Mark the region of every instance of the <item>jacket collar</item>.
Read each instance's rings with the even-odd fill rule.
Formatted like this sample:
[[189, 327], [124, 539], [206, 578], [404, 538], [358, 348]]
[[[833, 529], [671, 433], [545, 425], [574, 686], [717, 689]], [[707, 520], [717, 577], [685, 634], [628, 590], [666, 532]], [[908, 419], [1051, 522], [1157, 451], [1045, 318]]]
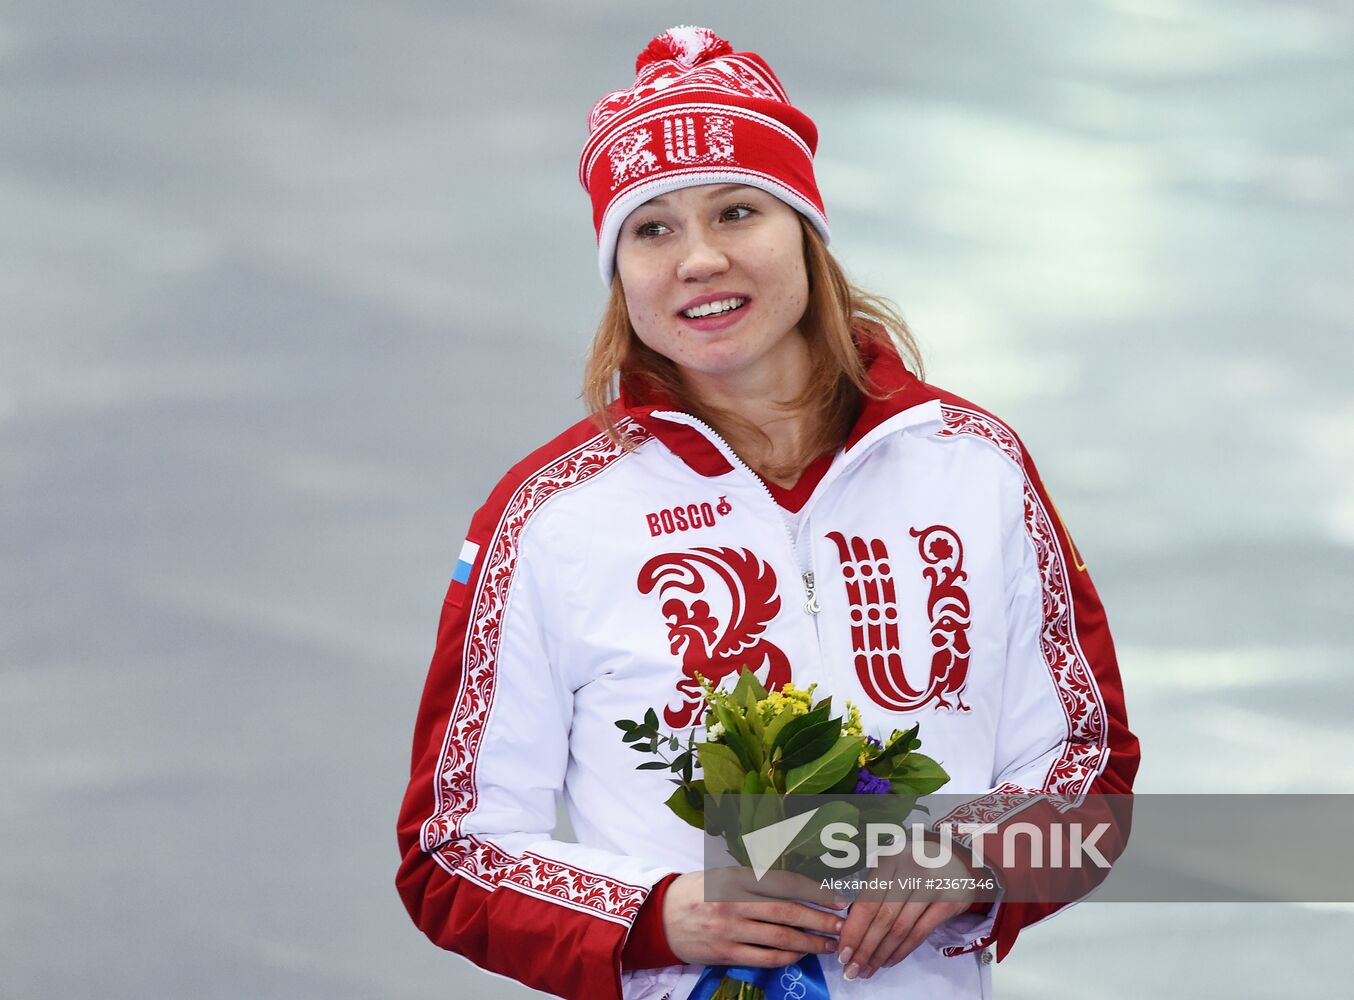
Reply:
[[[733, 470], [734, 466], [719, 445], [693, 422], [696, 418], [682, 412], [674, 402], [656, 387], [649, 385], [635, 385], [636, 380], [622, 378], [619, 403], [622, 412], [638, 423], [698, 474], [709, 477], [721, 476]], [[686, 417], [685, 421], [673, 417]]]
[[[908, 370], [890, 341], [880, 335], [862, 338], [857, 348], [880, 398], [865, 397], [862, 408], [842, 448], [849, 462], [865, 453], [878, 440], [902, 428], [930, 423], [940, 419], [939, 393]], [[717, 443], [694, 417], [681, 411], [672, 400], [653, 386], [639, 386], [623, 378], [618, 405], [620, 412], [636, 421], [694, 471], [708, 477], [724, 475], [734, 468], [722, 442]]]

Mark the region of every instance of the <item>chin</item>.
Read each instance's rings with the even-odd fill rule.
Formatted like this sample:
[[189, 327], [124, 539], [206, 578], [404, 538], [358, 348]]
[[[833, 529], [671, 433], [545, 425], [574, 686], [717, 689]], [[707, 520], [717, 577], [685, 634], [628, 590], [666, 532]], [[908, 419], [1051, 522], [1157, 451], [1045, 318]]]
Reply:
[[709, 376], [725, 376], [738, 373], [748, 366], [747, 359], [740, 357], [733, 358], [725, 357], [704, 357], [691, 360], [686, 364], [679, 363], [679, 367], [698, 374]]

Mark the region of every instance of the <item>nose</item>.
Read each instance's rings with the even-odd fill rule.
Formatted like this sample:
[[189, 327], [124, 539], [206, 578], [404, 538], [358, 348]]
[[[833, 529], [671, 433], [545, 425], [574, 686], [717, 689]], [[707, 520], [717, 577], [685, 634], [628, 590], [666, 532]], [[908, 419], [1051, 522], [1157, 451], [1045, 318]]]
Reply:
[[703, 229], [696, 228], [691, 231], [685, 245], [682, 257], [678, 264], [677, 274], [680, 280], [696, 282], [704, 281], [725, 271], [729, 267], [727, 256]]

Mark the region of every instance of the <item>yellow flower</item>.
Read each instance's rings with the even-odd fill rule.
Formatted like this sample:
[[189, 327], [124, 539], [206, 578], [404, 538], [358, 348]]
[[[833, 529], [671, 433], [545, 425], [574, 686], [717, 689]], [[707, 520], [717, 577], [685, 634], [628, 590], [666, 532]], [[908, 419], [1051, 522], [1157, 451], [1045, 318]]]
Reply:
[[848, 715], [843, 726], [843, 732], [848, 735], [858, 736], [863, 735], [863, 729], [860, 714], [858, 708], [853, 704], [847, 701], [848, 711]]
[[768, 722], [784, 712], [799, 715], [807, 714], [811, 708], [813, 685], [806, 691], [795, 687], [791, 682], [777, 690], [769, 692], [766, 698], [761, 701], [760, 706], [763, 720]]

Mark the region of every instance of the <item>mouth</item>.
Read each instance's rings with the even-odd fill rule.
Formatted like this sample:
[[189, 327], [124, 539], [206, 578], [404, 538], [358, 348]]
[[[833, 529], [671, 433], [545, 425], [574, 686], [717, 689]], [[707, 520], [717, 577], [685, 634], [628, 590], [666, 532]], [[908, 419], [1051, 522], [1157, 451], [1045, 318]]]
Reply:
[[699, 319], [726, 315], [744, 307], [749, 299], [735, 296], [703, 303], [680, 311], [680, 315], [690, 319]]

